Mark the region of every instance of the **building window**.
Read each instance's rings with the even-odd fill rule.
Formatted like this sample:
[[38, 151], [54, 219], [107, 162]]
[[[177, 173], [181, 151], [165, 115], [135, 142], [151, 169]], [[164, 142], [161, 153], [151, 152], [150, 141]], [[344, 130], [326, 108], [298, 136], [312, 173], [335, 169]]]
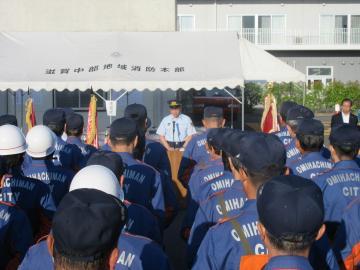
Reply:
[[241, 16], [234, 16], [232, 15], [227, 17], [227, 30], [230, 31], [236, 31], [241, 33], [242, 37], [252, 42], [255, 42], [255, 16], [249, 16], [245, 15]]
[[258, 43], [261, 44], [280, 44], [284, 42], [285, 32], [285, 15], [262, 15], [258, 16]]
[[181, 32], [190, 31], [194, 31], [195, 29], [195, 16], [193, 15], [178, 15], [177, 20], [177, 30]]
[[[90, 89], [89, 89], [85, 91], [73, 90], [75, 91], [70, 91], [66, 90], [59, 92], [60, 91], [55, 91], [55, 106], [57, 107], [68, 108], [66, 107], [72, 108], [75, 110], [87, 110], [89, 105], [91, 96], [94, 92]], [[103, 100], [98, 97], [97, 98], [97, 106], [99, 110], [105, 110], [105, 105]], [[98, 90], [97, 93], [104, 97], [106, 100], [107, 96], [107, 93], [102, 90]]]
[[350, 40], [351, 44], [360, 44], [360, 15], [351, 15], [351, 33], [350, 31], [351, 38]]
[[265, 44], [280, 43], [284, 39], [285, 23], [285, 15], [240, 15], [229, 15], [227, 18], [227, 31], [236, 31], [241, 33], [242, 37], [254, 43]]
[[346, 44], [348, 40], [348, 16], [346, 15], [321, 15], [320, 20], [320, 40], [322, 44]]
[[314, 85], [321, 84], [325, 86], [332, 82], [333, 80], [333, 67], [331, 66], [308, 66], [307, 69], [307, 77], [308, 87], [309, 89], [313, 87]]

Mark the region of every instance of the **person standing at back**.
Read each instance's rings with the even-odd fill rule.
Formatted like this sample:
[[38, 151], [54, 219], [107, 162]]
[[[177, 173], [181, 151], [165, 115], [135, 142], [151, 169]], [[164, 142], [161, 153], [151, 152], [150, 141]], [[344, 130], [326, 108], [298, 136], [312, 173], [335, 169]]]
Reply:
[[163, 224], [165, 209], [163, 189], [160, 173], [150, 166], [137, 160], [133, 157], [133, 152], [137, 144], [138, 138], [137, 125], [134, 120], [126, 118], [119, 118], [112, 122], [110, 129], [110, 144], [112, 151], [120, 155], [125, 165], [123, 188], [125, 195], [125, 199], [142, 205], [148, 209], [158, 218], [161, 225]]
[[190, 118], [184, 114], [181, 113], [181, 103], [175, 100], [169, 100], [170, 115], [163, 118], [158, 128], [156, 133], [160, 136], [160, 141], [168, 151], [171, 151], [177, 149], [185, 148], [191, 139], [193, 135], [197, 133]]
[[[259, 217], [258, 230], [262, 240], [268, 250], [268, 257], [269, 261], [263, 269], [268, 270], [294, 269], [301, 270], [313, 270], [308, 259], [311, 247], [315, 241], [320, 239], [325, 231], [325, 227], [323, 223], [324, 217], [324, 208], [321, 191], [316, 184], [301, 177], [297, 176], [277, 176], [264, 184], [258, 189], [257, 196], [257, 210]], [[249, 262], [253, 266], [258, 257], [254, 256]], [[240, 269], [250, 269], [244, 265], [240, 265]], [[250, 268], [256, 270], [255, 266]]]
[[222, 128], [225, 124], [225, 120], [223, 116], [223, 109], [219, 107], [209, 106], [204, 109], [202, 122], [204, 127], [205, 127], [206, 131], [198, 135], [194, 135], [189, 142], [189, 143], [185, 148], [179, 168], [178, 174], [178, 178], [184, 187], [187, 188], [194, 166], [199, 163], [202, 162], [206, 163], [210, 159], [210, 155], [206, 148], [206, 144], [207, 134], [209, 129], [218, 128]]
[[0, 201], [14, 204], [24, 210], [28, 217], [31, 223], [34, 235], [36, 239], [48, 233], [50, 229], [51, 220], [56, 209], [49, 187], [44, 183], [36, 179], [25, 177], [18, 169], [22, 163], [26, 147], [25, 137], [19, 128], [11, 125], [5, 125], [0, 127], [0, 157], [4, 167], [3, 171], [0, 174]]
[[70, 184], [74, 176], [73, 172], [65, 167], [55, 166], [52, 161], [55, 150], [55, 139], [51, 130], [47, 126], [39, 125], [34, 127], [27, 133], [26, 140], [28, 147], [26, 151], [27, 154], [32, 161], [23, 168], [23, 172], [25, 176], [40, 180], [41, 181], [49, 186], [50, 190], [56, 206], [58, 206], [61, 200], [69, 190]]
[[286, 124], [287, 118], [286, 119], [287, 113], [291, 108], [296, 106], [298, 104], [297, 103], [290, 101], [286, 101], [284, 102], [283, 102], [280, 109], [279, 114], [280, 131], [273, 133], [277, 136], [278, 136], [285, 146], [286, 145], [291, 142], [292, 137], [291, 137], [288, 129]]
[[347, 98], [342, 101], [341, 112], [338, 113], [332, 116], [331, 121], [331, 128], [342, 125], [343, 124], [348, 124], [353, 126], [357, 126], [358, 122], [358, 120], [357, 116], [351, 113], [352, 101], [349, 99]]
[[143, 147], [145, 147], [143, 155], [140, 159], [155, 169], [160, 173], [163, 187], [164, 193], [165, 206], [166, 212], [165, 211], [166, 218], [165, 222], [166, 226], [170, 224], [176, 215], [178, 210], [178, 206], [177, 201], [175, 190], [172, 181], [171, 176], [171, 168], [169, 159], [166, 150], [162, 144], [156, 141], [150, 140], [146, 138], [146, 132], [151, 123], [150, 119], [147, 116], [147, 110], [145, 106], [141, 104], [130, 104], [125, 108], [124, 117], [132, 119], [138, 124], [138, 132], [140, 140], [142, 140], [140, 149]]
[[332, 239], [341, 221], [344, 210], [353, 199], [360, 197], [360, 169], [354, 160], [360, 147], [360, 131], [358, 131], [356, 127], [348, 125], [343, 125], [333, 129], [330, 135], [330, 149], [333, 161], [335, 162], [333, 168], [313, 179], [319, 186], [323, 192], [325, 208], [325, 220], [328, 234]]
[[301, 154], [300, 158], [292, 162], [287, 166], [291, 169], [291, 173], [308, 179], [312, 179], [318, 175], [326, 171], [331, 169], [333, 165], [328, 159], [324, 158], [320, 152], [323, 146], [324, 140], [324, 128], [323, 124], [319, 121], [314, 119], [304, 119], [300, 124], [297, 131], [296, 135], [295, 142], [297, 148]]
[[98, 150], [94, 147], [83, 142], [82, 143], [81, 137], [83, 133], [84, 125], [84, 120], [81, 114], [73, 113], [66, 118], [66, 127], [65, 129], [67, 137], [67, 143], [75, 145], [80, 149], [82, 156], [79, 167], [82, 168], [86, 165], [87, 161], [91, 155], [93, 153], [97, 151]]
[[45, 112], [43, 116], [43, 125], [47, 126], [56, 136], [54, 157], [53, 161], [54, 165], [60, 165], [67, 168], [71, 169], [76, 173], [79, 169], [79, 160], [81, 160], [81, 151], [76, 145], [66, 143], [61, 137], [64, 132], [66, 120], [65, 110], [56, 108], [54, 109], [50, 109]]

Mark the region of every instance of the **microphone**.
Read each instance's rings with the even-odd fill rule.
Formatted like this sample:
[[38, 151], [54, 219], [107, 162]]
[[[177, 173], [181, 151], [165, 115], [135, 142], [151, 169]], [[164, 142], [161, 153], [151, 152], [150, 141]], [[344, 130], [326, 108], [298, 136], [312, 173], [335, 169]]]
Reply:
[[175, 125], [176, 125], [175, 121], [172, 121], [173, 127], [173, 145], [175, 151]]

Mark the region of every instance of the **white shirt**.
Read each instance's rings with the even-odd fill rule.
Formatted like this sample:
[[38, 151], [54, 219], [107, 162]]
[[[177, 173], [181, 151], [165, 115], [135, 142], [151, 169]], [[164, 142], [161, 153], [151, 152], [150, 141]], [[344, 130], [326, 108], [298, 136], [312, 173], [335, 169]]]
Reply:
[[156, 133], [159, 135], [164, 136], [167, 141], [174, 142], [183, 142], [187, 136], [190, 136], [197, 133], [191, 119], [187, 116], [183, 114], [180, 114], [179, 117], [175, 118], [170, 114], [164, 118], [163, 119], [160, 124], [158, 128]]
[[344, 114], [342, 111], [342, 115], [343, 123], [348, 124], [349, 124], [350, 118], [350, 113], [348, 114]]

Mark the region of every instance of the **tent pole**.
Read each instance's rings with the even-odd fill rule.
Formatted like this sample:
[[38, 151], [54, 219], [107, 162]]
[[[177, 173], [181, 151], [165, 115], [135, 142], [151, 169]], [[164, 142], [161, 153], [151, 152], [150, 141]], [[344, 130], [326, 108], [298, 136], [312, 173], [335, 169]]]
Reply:
[[305, 106], [306, 92], [306, 82], [304, 82], [303, 87], [303, 106]]
[[244, 94], [244, 88], [241, 88], [240, 86], [240, 88], [242, 92], [242, 101], [241, 101], [236, 97], [228, 90], [226, 88], [222, 89], [228, 94], [240, 104], [242, 105], [242, 129], [244, 132], [244, 99], [245, 101]]
[[[110, 99], [111, 102], [112, 100], [112, 90], [111, 88], [109, 92], [111, 93], [109, 93]], [[109, 119], [110, 123], [109, 122], [110, 126], [112, 122], [112, 117], [113, 116], [109, 115]]]
[[244, 103], [245, 99], [244, 94], [244, 86], [242, 89], [240, 86], [242, 93], [242, 131], [244, 131], [244, 110], [245, 112], [244, 107]]

